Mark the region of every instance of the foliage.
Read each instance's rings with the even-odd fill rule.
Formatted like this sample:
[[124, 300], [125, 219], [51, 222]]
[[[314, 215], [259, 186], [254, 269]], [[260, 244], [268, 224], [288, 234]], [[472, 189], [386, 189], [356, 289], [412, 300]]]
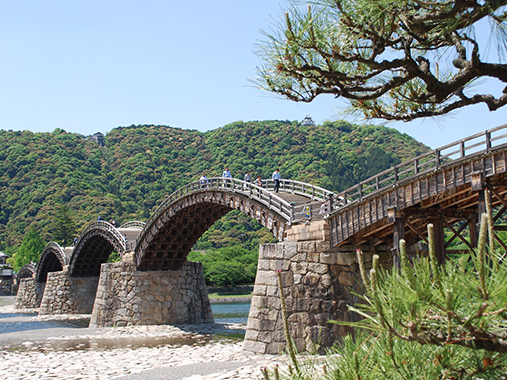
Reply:
[[[270, 177], [275, 167], [280, 167], [283, 177], [314, 183], [334, 191], [340, 191], [375, 173], [429, 149], [406, 135], [389, 128], [353, 125], [343, 121], [327, 122], [320, 126], [302, 126], [298, 122], [280, 121], [255, 121], [251, 122], [238, 122], [204, 133], [163, 126], [144, 125], [115, 128], [106, 135], [106, 147], [101, 147], [83, 136], [58, 130], [51, 133], [0, 131], [0, 250], [18, 246], [29, 225], [33, 222], [39, 226], [39, 233], [46, 242], [61, 238], [56, 231], [58, 214], [66, 207], [78, 233], [86, 224], [100, 216], [107, 220], [114, 218], [120, 224], [132, 220], [147, 220], [155, 208], [176, 189], [200, 177], [204, 171], [209, 177], [220, 176], [225, 165], [229, 166], [234, 177], [242, 178], [246, 169], [265, 178]], [[259, 243], [275, 241], [270, 232], [255, 221], [237, 212], [231, 212], [210, 228], [198, 242], [195, 249], [204, 250], [240, 245], [248, 249], [257, 249]]]
[[31, 263], [32, 262], [38, 262], [41, 254], [45, 246], [44, 242], [40, 236], [37, 229], [35, 225], [31, 225], [29, 229], [25, 236], [21, 245], [17, 251], [11, 257], [7, 259], [8, 264], [10, 264], [15, 271], [19, 271], [23, 266]]
[[67, 242], [67, 246], [71, 244], [73, 240], [76, 233], [76, 227], [74, 222], [70, 214], [70, 211], [67, 205], [64, 204], [59, 208], [55, 217], [54, 227], [52, 233], [54, 240], [63, 244]]
[[[261, 46], [260, 56], [264, 59], [264, 65], [260, 70], [260, 86], [293, 100], [309, 102], [321, 94], [330, 94], [350, 100], [353, 109], [366, 117], [408, 121], [416, 118], [446, 114], [463, 106], [485, 103], [491, 112], [507, 104], [506, 90], [495, 93], [491, 86], [477, 87], [476, 82], [481, 79], [494, 78], [493, 83], [504, 87], [507, 82], [507, 65], [502, 60], [507, 46], [505, 32], [507, 12], [506, 1], [382, 0], [319, 0], [303, 2], [310, 4], [306, 10], [295, 1], [275, 30]], [[479, 28], [489, 35], [490, 41], [479, 41]]]
[[258, 255], [257, 251], [248, 250], [239, 246], [234, 246], [208, 251], [204, 254], [193, 250], [186, 258], [190, 261], [202, 262], [204, 274], [207, 285], [223, 287], [232, 287], [239, 284], [252, 284], [255, 280], [257, 268]]

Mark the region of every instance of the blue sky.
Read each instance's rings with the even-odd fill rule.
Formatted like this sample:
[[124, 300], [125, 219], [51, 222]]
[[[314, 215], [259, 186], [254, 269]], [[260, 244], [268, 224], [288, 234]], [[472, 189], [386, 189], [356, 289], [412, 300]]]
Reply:
[[[295, 103], [258, 89], [251, 82], [261, 61], [255, 53], [257, 43], [264, 38], [261, 30], [268, 30], [287, 4], [286, 0], [227, 0], [183, 2], [170, 0], [118, 1], [21, 0], [17, 1], [0, 0], [0, 129], [11, 130], [52, 131], [56, 128], [87, 135], [100, 131], [104, 133], [116, 127], [134, 124], [158, 124], [204, 131], [220, 127], [238, 120], [300, 120], [310, 114], [316, 123], [345, 118], [341, 114], [346, 104], [331, 97], [324, 97], [309, 104]], [[507, 108], [491, 113], [483, 106], [476, 106], [441, 119], [388, 124], [434, 148], [507, 122]]]

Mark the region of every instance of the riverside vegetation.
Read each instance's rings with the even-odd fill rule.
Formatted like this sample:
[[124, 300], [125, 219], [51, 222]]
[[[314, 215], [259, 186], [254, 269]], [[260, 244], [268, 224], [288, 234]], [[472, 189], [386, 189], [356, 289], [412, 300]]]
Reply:
[[[16, 252], [32, 227], [36, 233], [29, 236], [43, 242], [72, 240], [86, 224], [100, 216], [107, 220], [114, 218], [119, 224], [132, 220], [146, 220], [161, 201], [179, 187], [196, 180], [204, 173], [209, 177], [220, 176], [225, 166], [229, 167], [234, 177], [242, 178], [246, 170], [263, 178], [270, 178], [274, 168], [280, 168], [283, 177], [310, 183], [338, 192], [376, 173], [407, 159], [428, 151], [427, 147], [407, 135], [386, 127], [354, 125], [343, 121], [329, 122], [315, 126], [304, 126], [294, 121], [238, 121], [227, 126], [206, 132], [161, 126], [145, 125], [115, 128], [105, 136], [106, 146], [102, 147], [84, 136], [56, 129], [51, 133], [0, 131], [0, 249], [10, 255]], [[218, 285], [249, 282], [242, 278], [219, 278], [212, 265], [208, 268], [209, 254], [215, 250], [214, 257], [229, 258], [225, 263], [232, 269], [240, 264], [249, 268], [245, 271], [250, 277], [255, 275], [256, 253], [259, 244], [275, 241], [270, 232], [255, 221], [237, 212], [231, 212], [208, 230], [195, 245], [191, 258], [203, 262], [208, 281]], [[37, 252], [31, 259], [37, 262]], [[215, 267], [225, 267], [217, 263]]]

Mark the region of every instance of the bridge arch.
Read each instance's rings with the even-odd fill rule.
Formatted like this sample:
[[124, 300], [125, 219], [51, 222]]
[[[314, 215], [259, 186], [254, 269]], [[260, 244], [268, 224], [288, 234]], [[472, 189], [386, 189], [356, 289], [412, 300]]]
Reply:
[[126, 252], [126, 239], [114, 226], [107, 222], [103, 221], [97, 221], [89, 224], [81, 233], [77, 241], [71, 258], [69, 264], [70, 277], [99, 277], [101, 264], [106, 262], [111, 253], [115, 250], [121, 256]]
[[16, 273], [16, 281], [19, 285], [19, 281], [24, 278], [31, 278], [37, 271], [37, 267], [33, 264], [28, 264], [24, 266]]
[[[289, 202], [286, 195], [272, 192], [269, 181], [264, 181], [265, 188], [237, 179], [211, 178], [205, 183], [198, 181], [186, 185], [167, 197], [154, 212], [141, 233], [135, 249], [137, 268], [141, 270], [156, 270], [177, 269], [182, 266], [195, 243], [209, 227], [230, 211], [237, 210], [257, 220], [260, 224], [269, 229], [278, 240], [284, 240], [286, 229], [297, 220], [298, 202]], [[321, 202], [332, 193], [317, 187], [294, 181], [286, 180], [282, 182], [281, 191], [295, 196], [300, 200]]]
[[50, 272], [63, 271], [64, 266], [68, 264], [69, 259], [65, 253], [64, 249], [60, 245], [55, 242], [51, 242], [46, 245], [43, 251], [37, 267], [36, 276], [36, 282], [46, 282], [47, 278], [47, 274]]

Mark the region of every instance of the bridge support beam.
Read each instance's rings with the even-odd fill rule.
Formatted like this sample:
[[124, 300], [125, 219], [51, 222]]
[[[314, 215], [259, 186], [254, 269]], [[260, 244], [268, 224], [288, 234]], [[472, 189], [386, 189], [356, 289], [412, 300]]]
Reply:
[[36, 281], [35, 274], [34, 277], [24, 278], [20, 280], [15, 302], [15, 309], [26, 309], [39, 308], [40, 306], [44, 291], [45, 283], [40, 283]]
[[137, 271], [133, 261], [133, 256], [125, 256], [124, 261], [116, 263], [102, 264], [100, 278], [90, 324], [91, 327], [101, 327], [135, 325], [169, 324], [213, 323], [213, 317], [207, 292], [201, 263], [186, 262], [179, 270], [151, 271]]
[[[258, 269], [248, 321], [244, 345], [245, 350], [260, 353], [279, 354], [285, 347], [285, 339], [276, 271], [281, 270], [283, 288], [291, 334], [299, 351], [321, 349], [330, 346], [343, 336], [352, 332], [350, 328], [328, 323], [330, 319], [346, 321], [354, 320], [358, 317], [348, 311], [348, 305], [356, 303], [359, 299], [352, 292], [362, 293], [362, 287], [356, 255], [355, 247], [349, 246], [331, 250], [329, 241], [315, 240], [260, 245]], [[381, 262], [386, 266], [392, 265], [390, 252], [383, 246], [382, 251], [377, 248], [376, 253], [381, 254]], [[371, 259], [374, 253], [371, 247], [364, 247], [367, 266], [371, 266]]]
[[393, 265], [398, 268], [400, 268], [400, 251], [399, 244], [400, 240], [405, 239], [405, 222], [406, 220], [404, 216], [397, 216], [394, 222], [393, 243]]
[[67, 269], [63, 271], [48, 273], [46, 284], [39, 311], [39, 315], [70, 314], [91, 314], [98, 282], [98, 277], [71, 277]]

